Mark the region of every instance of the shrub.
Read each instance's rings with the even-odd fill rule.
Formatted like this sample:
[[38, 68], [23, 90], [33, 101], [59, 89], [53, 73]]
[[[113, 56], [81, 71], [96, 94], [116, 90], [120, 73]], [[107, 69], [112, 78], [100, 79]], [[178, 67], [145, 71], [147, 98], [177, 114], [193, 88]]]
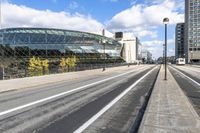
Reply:
[[29, 66], [28, 68], [30, 76], [38, 76], [46, 74], [48, 72], [48, 68], [49, 66], [48, 61], [47, 59], [43, 60], [41, 60], [38, 56], [37, 58], [33, 56], [33, 57], [29, 59]]
[[62, 70], [62, 71], [66, 72], [67, 67], [69, 70], [69, 68], [73, 68], [76, 67], [77, 63], [77, 59], [76, 56], [72, 56], [72, 57], [65, 58], [61, 58], [60, 61], [59, 67], [60, 66]]

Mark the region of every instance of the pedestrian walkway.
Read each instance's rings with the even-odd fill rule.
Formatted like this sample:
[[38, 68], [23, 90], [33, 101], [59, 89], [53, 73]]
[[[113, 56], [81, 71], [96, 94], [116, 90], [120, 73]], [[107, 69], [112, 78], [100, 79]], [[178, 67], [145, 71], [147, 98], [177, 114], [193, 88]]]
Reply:
[[164, 70], [163, 66], [160, 70], [158, 77], [156, 82], [146, 110], [141, 124], [139, 129], [139, 133], [200, 133], [200, 118], [185, 95], [169, 71], [168, 72], [168, 79], [167, 81], [163, 80], [164, 78]]

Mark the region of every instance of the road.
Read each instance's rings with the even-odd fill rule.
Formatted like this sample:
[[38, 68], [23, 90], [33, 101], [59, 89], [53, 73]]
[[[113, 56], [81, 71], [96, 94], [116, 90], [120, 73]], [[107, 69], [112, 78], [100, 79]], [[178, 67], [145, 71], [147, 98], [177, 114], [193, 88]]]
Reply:
[[142, 66], [136, 66], [126, 70], [114, 71], [111, 73], [101, 73], [86, 77], [85, 78], [75, 79], [71, 81], [66, 81], [32, 88], [27, 90], [25, 89], [3, 93], [0, 93], [0, 133], [22, 132], [27, 133], [31, 132], [50, 133], [60, 132], [58, 133], [85, 132], [89, 133], [96, 132], [104, 132], [111, 133], [136, 131], [143, 114], [148, 98], [153, 86], [159, 70], [161, 66], [147, 65]]
[[170, 71], [181, 88], [192, 104], [194, 108], [200, 117], [200, 67], [187, 65], [185, 66], [176, 66], [174, 65], [169, 67], [170, 69]]

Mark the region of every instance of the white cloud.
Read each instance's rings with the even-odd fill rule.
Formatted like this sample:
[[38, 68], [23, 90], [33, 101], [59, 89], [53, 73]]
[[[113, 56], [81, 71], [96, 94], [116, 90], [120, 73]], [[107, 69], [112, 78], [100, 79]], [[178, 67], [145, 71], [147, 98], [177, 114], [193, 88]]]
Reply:
[[[143, 47], [148, 50], [152, 53], [153, 53], [153, 56], [157, 58], [161, 56], [162, 56], [163, 51], [163, 47], [164, 41], [158, 40], [152, 40], [150, 41], [144, 41], [143, 43]], [[168, 39], [167, 43], [168, 45], [168, 47], [173, 47], [175, 44], [175, 42], [173, 38], [172, 39]], [[169, 48], [168, 51], [168, 56], [173, 56], [174, 54], [174, 50], [173, 48]]]
[[[184, 14], [182, 13], [183, 9], [183, 0], [146, 0], [146, 4], [136, 4], [133, 0], [133, 4], [131, 8], [124, 10], [120, 12], [114, 16], [112, 18], [106, 25], [108, 30], [111, 30], [112, 32], [121, 31], [131, 32], [136, 36], [138, 36], [141, 41], [143, 37], [148, 37], [144, 40], [148, 39], [147, 38], [152, 40], [148, 41], [142, 41], [142, 44], [152, 53], [153, 53], [154, 57], [158, 57], [162, 55], [163, 44], [164, 42], [163, 40], [162, 42], [159, 34], [161, 31], [160, 27], [163, 26], [163, 18], [168, 17], [170, 20], [170, 25], [174, 25], [179, 22], [184, 22]], [[173, 37], [172, 39], [168, 40], [168, 44], [170, 50], [168, 51], [169, 55], [173, 55], [174, 51], [173, 53], [172, 48], [175, 46], [174, 39]]]
[[78, 3], [74, 1], [72, 1], [69, 5], [70, 10], [71, 9], [75, 9], [79, 7]]
[[168, 49], [168, 55], [170, 56], [174, 56], [175, 54], [175, 49], [173, 47], [172, 49]]
[[156, 38], [157, 36], [157, 32], [145, 30], [144, 30], [140, 32], [138, 32], [138, 35], [139, 37], [148, 36], [148, 35], [152, 38]]
[[91, 32], [95, 32], [100, 31], [103, 29], [103, 25], [101, 23], [94, 19], [90, 16], [86, 16], [78, 13], [72, 14], [71, 14], [67, 12], [55, 12], [48, 10], [38, 10], [21, 5], [20, 6], [18, 5], [7, 2], [3, 2], [2, 5], [2, 26], [3, 28], [14, 27], [41, 27], [56, 28], [60, 28], [74, 30], [78, 30]]
[[[180, 13], [177, 10], [181, 7], [177, 6], [177, 5], [176, 1], [172, 0], [166, 0], [162, 2], [154, 4], [149, 6], [140, 4], [136, 5], [134, 5], [130, 8], [123, 11], [115, 15], [107, 24], [107, 28], [113, 31], [126, 30], [132, 31], [139, 35], [150, 35], [146, 33], [148, 33], [152, 34], [153, 33], [152, 29], [156, 27], [160, 26], [164, 23], [162, 23], [164, 17], [168, 17], [170, 20], [170, 24], [175, 24], [178, 22], [183, 22], [184, 20], [184, 15]], [[140, 28], [140, 31], [134, 29], [137, 29]], [[156, 36], [155, 33], [154, 31], [154, 36]], [[140, 32], [142, 33], [137, 33]]]

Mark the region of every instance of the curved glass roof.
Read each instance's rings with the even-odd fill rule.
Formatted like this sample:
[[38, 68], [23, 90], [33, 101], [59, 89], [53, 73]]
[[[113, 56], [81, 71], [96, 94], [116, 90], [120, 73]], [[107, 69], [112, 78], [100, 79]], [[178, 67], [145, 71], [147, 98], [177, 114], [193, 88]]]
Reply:
[[[46, 51], [45, 55], [48, 55], [48, 51], [56, 51], [57, 55], [59, 52], [60, 54], [65, 53], [68, 51], [75, 53], [103, 53], [104, 51], [104, 46], [105, 48], [105, 53], [106, 53], [111, 56], [120, 56], [120, 52], [122, 47], [122, 44], [111, 38], [95, 34], [85, 32], [66, 30], [59, 29], [41, 28], [9, 28], [5, 29], [1, 29], [0, 32], [0, 44], [4, 44], [2, 46], [11, 48], [15, 50], [21, 48], [25, 49], [29, 48], [29, 54], [31, 50], [38, 54], [30, 54], [33, 55], [39, 55], [37, 51]], [[28, 51], [23, 50], [22, 52], [20, 53], [24, 53]], [[9, 53], [12, 53], [11, 49]], [[102, 43], [105, 42], [105, 45]]]
[[[114, 39], [99, 35], [86, 32], [76, 31], [60, 29], [42, 28], [7, 28], [5, 29], [1, 29], [0, 32], [0, 37], [1, 35], [10, 34], [23, 34], [24, 38], [26, 38], [25, 34], [35, 34], [46, 35], [50, 36], [52, 35], [58, 37], [61, 39], [58, 43], [68, 43], [68, 42], [70, 39], [71, 38], [64, 38], [64, 36], [71, 37], [72, 40], [73, 37], [78, 38], [83, 38], [81, 39], [87, 38], [88, 42], [88, 43], [92, 43], [88, 40], [93, 40], [94, 41], [99, 42], [103, 40], [110, 44], [120, 45], [120, 43], [115, 40]], [[11, 39], [17, 41], [16, 38]], [[76, 42], [76, 41], [73, 40], [73, 42]], [[43, 37], [45, 40], [45, 36]], [[48, 40], [49, 40], [48, 36], [47, 39]], [[61, 38], [62, 36], [63, 38], [62, 40]], [[42, 41], [41, 39], [40, 41]], [[5, 41], [4, 43], [6, 43]], [[44, 41], [43, 43], [45, 43]], [[55, 41], [54, 43], [56, 43]], [[51, 38], [52, 40], [52, 37]], [[77, 42], [78, 43], [78, 40]]]

